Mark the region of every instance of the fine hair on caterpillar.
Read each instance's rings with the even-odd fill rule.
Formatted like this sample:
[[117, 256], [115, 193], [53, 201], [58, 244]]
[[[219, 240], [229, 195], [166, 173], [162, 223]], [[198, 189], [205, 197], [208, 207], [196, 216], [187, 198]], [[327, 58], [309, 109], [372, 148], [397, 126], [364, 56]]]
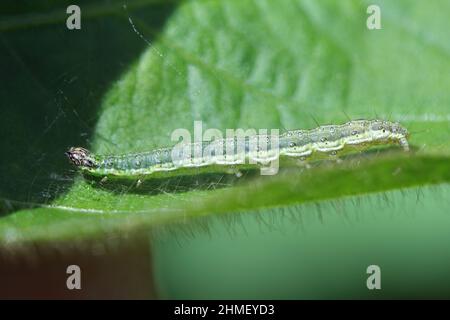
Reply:
[[[209, 134], [207, 143], [195, 137], [193, 143], [189, 131], [185, 129], [177, 129], [176, 140], [181, 137], [182, 141], [173, 147], [161, 148], [145, 152], [116, 155], [98, 155], [80, 147], [72, 147], [66, 153], [70, 161], [85, 173], [97, 177], [117, 176], [122, 177], [134, 177], [138, 178], [160, 172], [177, 171], [181, 169], [186, 170], [190, 168], [202, 168], [206, 170], [219, 167], [235, 170], [261, 167], [261, 174], [276, 174], [278, 170], [278, 157], [293, 157], [305, 160], [321, 154], [336, 157], [338, 153], [347, 148], [364, 147], [381, 144], [399, 144], [405, 151], [409, 151], [408, 130], [399, 123], [376, 119], [374, 120], [354, 120], [338, 125], [325, 125], [309, 130], [291, 130], [279, 135], [277, 130], [271, 130], [269, 135], [266, 130], [257, 134], [253, 131], [233, 130], [229, 132], [239, 133], [233, 137], [222, 138], [220, 133]], [[194, 135], [198, 124], [197, 120], [194, 124]]]

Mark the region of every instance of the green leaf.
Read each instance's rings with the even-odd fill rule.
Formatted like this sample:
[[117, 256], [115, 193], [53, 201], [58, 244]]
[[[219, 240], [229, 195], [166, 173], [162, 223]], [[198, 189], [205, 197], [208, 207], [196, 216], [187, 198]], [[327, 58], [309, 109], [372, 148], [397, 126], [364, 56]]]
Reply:
[[[341, 123], [350, 118], [387, 118], [401, 121], [412, 133], [411, 142], [415, 149], [410, 155], [397, 150], [375, 153], [366, 153], [359, 157], [344, 160], [341, 164], [325, 163], [306, 171], [288, 164], [278, 175], [270, 177], [256, 176], [227, 180], [228, 187], [221, 189], [221, 176], [213, 176], [211, 181], [200, 176], [180, 181], [159, 180], [143, 191], [120, 188], [108, 188], [89, 183], [79, 176], [70, 190], [44, 208], [18, 211], [0, 219], [0, 240], [8, 244], [32, 241], [70, 240], [76, 237], [92, 237], [115, 231], [126, 233], [181, 219], [288, 205], [450, 181], [450, 97], [447, 93], [450, 82], [449, 48], [444, 30], [448, 30], [446, 10], [433, 4], [419, 1], [381, 1], [383, 20], [382, 30], [367, 30], [366, 23], [368, 2], [354, 1], [286, 1], [192, 1], [180, 3], [159, 35], [147, 19], [133, 16], [134, 25], [143, 38], [155, 38], [145, 51], [113, 85], [103, 99], [91, 146], [92, 151], [100, 153], [124, 153], [144, 150], [174, 144], [170, 140], [171, 133], [178, 128], [192, 129], [194, 119], [203, 121], [204, 128], [289, 128], [313, 128], [316, 124]], [[131, 37], [142, 39], [129, 25]]]

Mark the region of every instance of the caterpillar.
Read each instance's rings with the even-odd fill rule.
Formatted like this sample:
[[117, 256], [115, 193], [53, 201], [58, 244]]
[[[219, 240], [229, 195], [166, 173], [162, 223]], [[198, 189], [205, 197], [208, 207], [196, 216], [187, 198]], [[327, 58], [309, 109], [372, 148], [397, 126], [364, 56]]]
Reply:
[[[409, 133], [400, 123], [374, 119], [376, 120], [355, 120], [339, 125], [324, 125], [311, 130], [290, 130], [276, 137], [277, 143], [273, 143], [272, 135], [259, 135], [247, 136], [242, 139], [234, 138], [219, 139], [209, 142], [184, 144], [181, 148], [162, 148], [146, 152], [120, 155], [97, 155], [81, 147], [72, 147], [65, 153], [71, 162], [85, 173], [95, 176], [131, 176], [140, 177], [157, 172], [188, 168], [210, 166], [231, 166], [244, 165], [249, 161], [261, 165], [273, 160], [279, 156], [307, 158], [315, 154], [335, 155], [347, 146], [359, 146], [381, 144], [399, 144], [405, 151], [409, 151], [408, 137]], [[260, 147], [262, 142], [266, 142], [264, 148]]]

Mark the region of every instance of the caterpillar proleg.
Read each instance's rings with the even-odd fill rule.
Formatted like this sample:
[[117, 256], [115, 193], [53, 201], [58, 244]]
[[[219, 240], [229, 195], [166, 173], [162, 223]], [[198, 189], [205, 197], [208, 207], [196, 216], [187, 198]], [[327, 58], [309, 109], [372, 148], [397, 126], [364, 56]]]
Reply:
[[[240, 139], [236, 137], [216, 140], [212, 142], [186, 144], [181, 148], [162, 148], [146, 152], [118, 155], [96, 155], [84, 148], [78, 147], [72, 147], [66, 153], [70, 161], [84, 172], [96, 176], [132, 176], [139, 177], [162, 171], [170, 171], [182, 168], [195, 168], [207, 166], [237, 166], [244, 165], [249, 162], [262, 165], [275, 159], [279, 156], [306, 158], [319, 153], [335, 155], [338, 151], [350, 146], [359, 146], [381, 144], [399, 144], [405, 151], [409, 151], [408, 136], [408, 130], [399, 123], [381, 120], [355, 120], [339, 125], [324, 125], [311, 130], [294, 130], [288, 131], [276, 137], [277, 144], [273, 144], [273, 137], [269, 135], [259, 135], [247, 136]], [[261, 141], [266, 142], [261, 149]]]

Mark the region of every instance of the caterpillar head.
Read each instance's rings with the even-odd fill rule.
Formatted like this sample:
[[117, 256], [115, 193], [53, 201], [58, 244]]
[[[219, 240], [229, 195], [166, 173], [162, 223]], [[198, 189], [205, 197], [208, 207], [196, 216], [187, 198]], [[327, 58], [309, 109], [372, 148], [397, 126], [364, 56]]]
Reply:
[[65, 154], [74, 165], [81, 167], [92, 168], [96, 167], [96, 162], [94, 158], [91, 153], [87, 149], [80, 147], [71, 147]]

